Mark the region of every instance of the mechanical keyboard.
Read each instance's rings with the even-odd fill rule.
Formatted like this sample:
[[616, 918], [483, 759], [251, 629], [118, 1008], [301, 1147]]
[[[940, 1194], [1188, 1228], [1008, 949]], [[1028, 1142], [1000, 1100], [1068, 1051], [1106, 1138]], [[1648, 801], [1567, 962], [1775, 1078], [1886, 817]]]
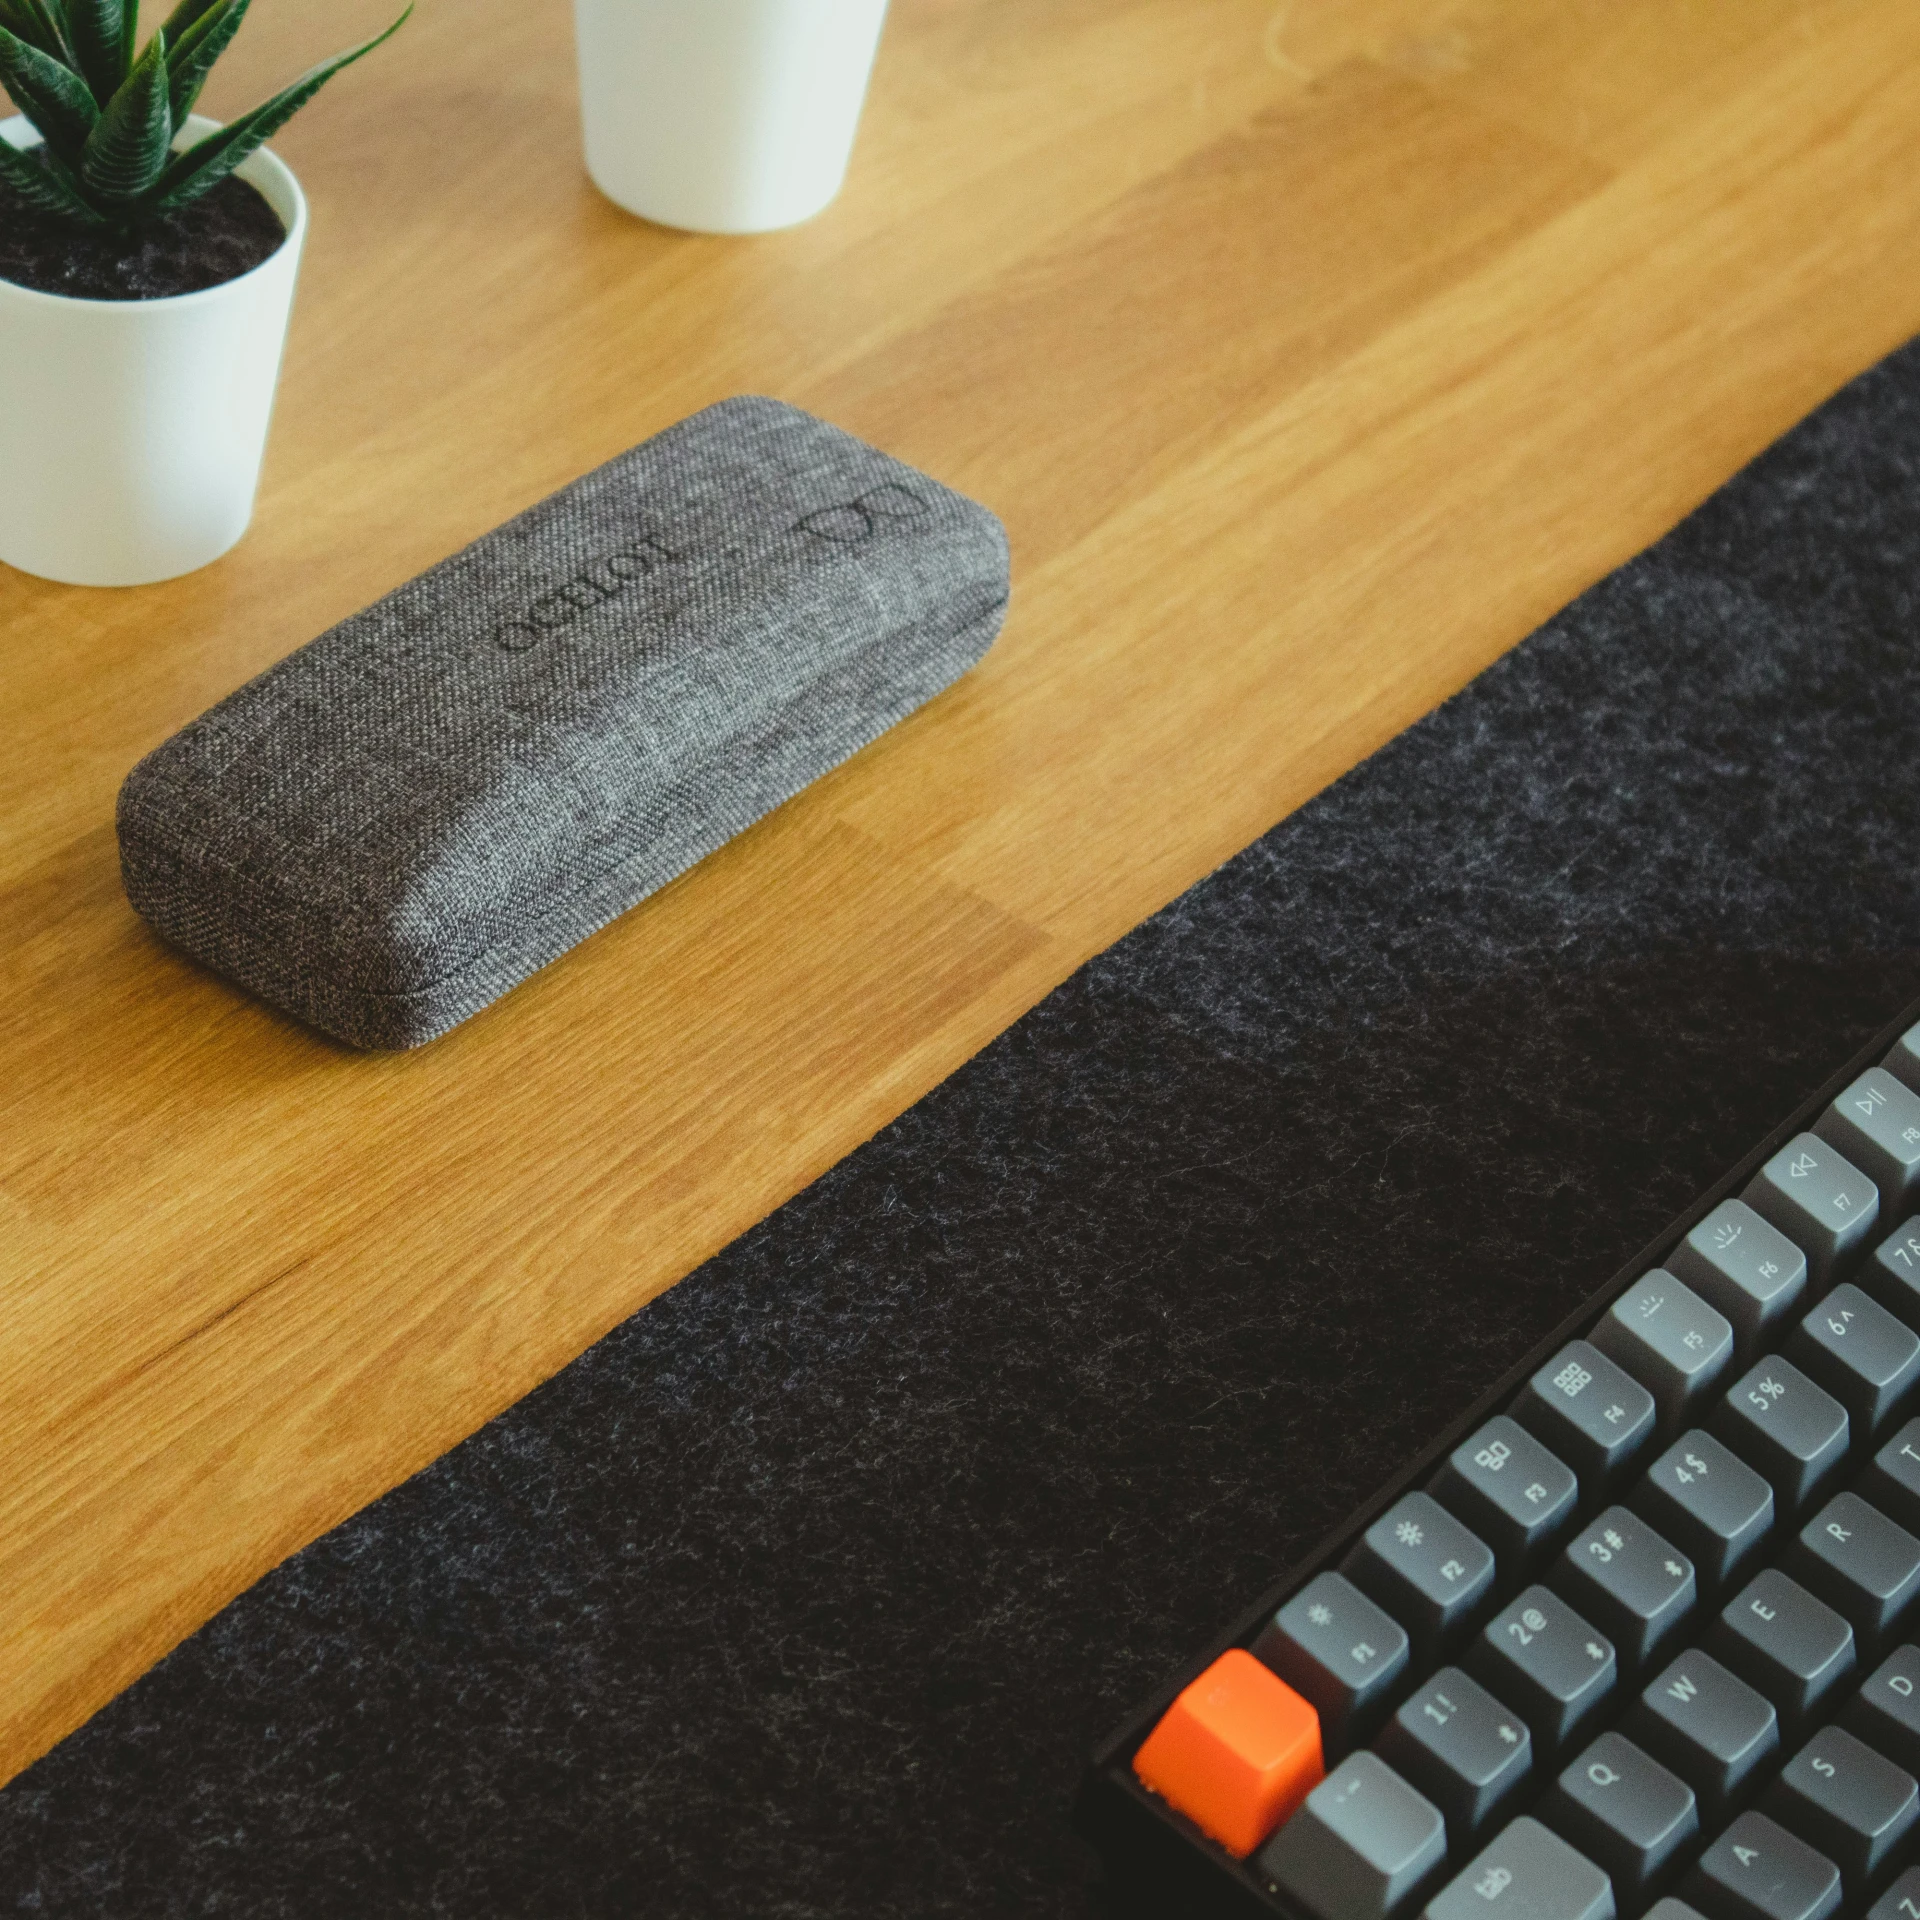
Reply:
[[1920, 1155], [1920, 1005], [1915, 1005], [1253, 1609], [1146, 1703], [1096, 1752], [1079, 1795], [1077, 1823], [1106, 1859], [1110, 1882], [1157, 1914], [1390, 1920], [1920, 1920]]

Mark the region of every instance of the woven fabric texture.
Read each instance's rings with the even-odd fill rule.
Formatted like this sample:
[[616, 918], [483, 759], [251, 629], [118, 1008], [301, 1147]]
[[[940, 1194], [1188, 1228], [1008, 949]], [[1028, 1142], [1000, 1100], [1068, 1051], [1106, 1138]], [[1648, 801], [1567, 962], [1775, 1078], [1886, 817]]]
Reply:
[[1006, 537], [989, 511], [823, 422], [768, 398], [737, 398], [705, 410], [555, 494], [264, 672], [143, 759], [124, 784], [117, 812], [123, 875], [130, 901], [164, 938], [276, 1005], [351, 1045], [397, 1049], [435, 1038], [646, 896], [886, 730], [977, 662], [998, 632], [1010, 591]]

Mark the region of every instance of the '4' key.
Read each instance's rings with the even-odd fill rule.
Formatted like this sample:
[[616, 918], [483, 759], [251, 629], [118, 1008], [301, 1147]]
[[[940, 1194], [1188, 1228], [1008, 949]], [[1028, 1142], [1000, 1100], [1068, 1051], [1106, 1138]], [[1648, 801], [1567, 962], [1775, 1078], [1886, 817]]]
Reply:
[[1773, 1527], [1775, 1503], [1770, 1483], [1709, 1434], [1692, 1428], [1655, 1463], [1630, 1497], [1630, 1504], [1692, 1560], [1703, 1595], [1717, 1596], [1754, 1564]]

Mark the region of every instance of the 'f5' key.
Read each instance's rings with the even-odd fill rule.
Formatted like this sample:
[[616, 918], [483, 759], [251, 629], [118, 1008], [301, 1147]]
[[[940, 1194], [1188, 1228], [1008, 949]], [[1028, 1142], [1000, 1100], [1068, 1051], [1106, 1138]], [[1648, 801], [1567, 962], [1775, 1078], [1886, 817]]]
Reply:
[[1730, 1363], [1735, 1345], [1730, 1321], [1669, 1272], [1656, 1268], [1625, 1293], [1593, 1331], [1592, 1342], [1653, 1393], [1663, 1430], [1670, 1435], [1682, 1425], [1687, 1414]]

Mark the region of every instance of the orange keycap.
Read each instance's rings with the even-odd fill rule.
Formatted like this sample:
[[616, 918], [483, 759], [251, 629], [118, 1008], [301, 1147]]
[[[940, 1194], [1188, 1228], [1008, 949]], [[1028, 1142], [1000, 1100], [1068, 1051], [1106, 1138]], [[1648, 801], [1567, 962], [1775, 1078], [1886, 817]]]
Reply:
[[1182, 1692], [1135, 1755], [1134, 1769], [1139, 1779], [1237, 1857], [1245, 1857], [1291, 1814], [1325, 1775], [1319, 1724], [1314, 1708], [1248, 1651], [1234, 1648], [1221, 1656]]

